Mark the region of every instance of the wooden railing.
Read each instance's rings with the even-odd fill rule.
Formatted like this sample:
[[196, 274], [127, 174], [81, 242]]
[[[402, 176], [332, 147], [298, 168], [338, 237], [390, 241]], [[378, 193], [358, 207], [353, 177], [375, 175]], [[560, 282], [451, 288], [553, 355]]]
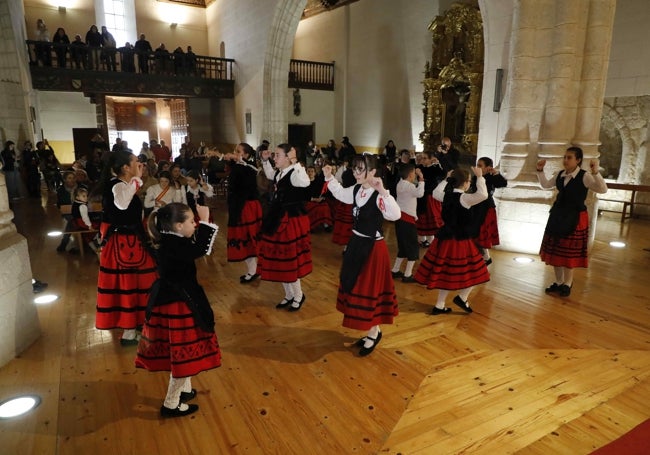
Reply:
[[98, 94], [107, 94], [129, 96], [141, 96], [145, 95], [179, 97], [234, 98], [234, 60], [186, 53], [166, 53], [154, 52], [138, 53], [133, 49], [124, 47], [112, 50], [87, 48], [82, 42], [78, 48], [73, 44], [57, 44], [39, 41], [27, 41], [32, 85], [34, 89], [48, 91], [73, 91], [82, 92], [87, 96]]
[[234, 80], [233, 69], [234, 60], [230, 59], [198, 55], [191, 53], [136, 52], [135, 49], [119, 48], [110, 50], [97, 48], [96, 50], [85, 46], [77, 47], [73, 44], [62, 44], [28, 40], [27, 44], [30, 65], [57, 68], [96, 71], [118, 71], [131, 73], [188, 76], [206, 79]]
[[334, 91], [334, 62], [329, 63], [321, 62], [299, 60], [291, 59], [290, 64], [289, 81], [288, 86], [291, 88], [298, 88], [320, 90], [325, 90]]

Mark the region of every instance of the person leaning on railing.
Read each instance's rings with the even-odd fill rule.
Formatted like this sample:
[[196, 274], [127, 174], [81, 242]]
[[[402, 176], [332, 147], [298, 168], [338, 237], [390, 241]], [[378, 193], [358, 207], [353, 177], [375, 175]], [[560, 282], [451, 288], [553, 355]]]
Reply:
[[82, 41], [81, 36], [78, 34], [76, 34], [74, 40], [70, 45], [70, 51], [71, 59], [76, 69], [87, 69], [87, 61], [88, 49], [86, 44]]
[[63, 28], [59, 27], [54, 35], [53, 34], [52, 40], [54, 47], [55, 53], [57, 57], [57, 66], [60, 68], [66, 68], [66, 60], [68, 48], [70, 41], [68, 36]]

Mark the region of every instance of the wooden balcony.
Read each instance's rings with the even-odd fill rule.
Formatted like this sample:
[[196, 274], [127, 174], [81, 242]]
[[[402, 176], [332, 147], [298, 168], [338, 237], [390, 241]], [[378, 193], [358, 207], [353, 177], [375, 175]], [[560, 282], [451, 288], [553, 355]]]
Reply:
[[290, 62], [290, 67], [288, 87], [291, 88], [308, 89], [334, 91], [334, 62], [329, 63], [321, 62], [298, 60], [292, 59]]
[[133, 96], [158, 96], [212, 98], [234, 98], [234, 90], [233, 59], [220, 58], [183, 53], [140, 53], [120, 47], [110, 54], [98, 50], [94, 55], [90, 49], [37, 41], [26, 41], [30, 63], [33, 89], [53, 91], [82, 92], [87, 95], [102, 94]]

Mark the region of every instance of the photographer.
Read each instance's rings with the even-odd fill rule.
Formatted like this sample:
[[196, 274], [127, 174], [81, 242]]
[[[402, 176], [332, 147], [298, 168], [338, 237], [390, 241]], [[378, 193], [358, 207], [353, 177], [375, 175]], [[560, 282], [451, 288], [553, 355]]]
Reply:
[[458, 163], [460, 156], [460, 152], [452, 147], [451, 141], [449, 137], [443, 137], [441, 143], [438, 147], [437, 151], [435, 155], [446, 173], [458, 167]]

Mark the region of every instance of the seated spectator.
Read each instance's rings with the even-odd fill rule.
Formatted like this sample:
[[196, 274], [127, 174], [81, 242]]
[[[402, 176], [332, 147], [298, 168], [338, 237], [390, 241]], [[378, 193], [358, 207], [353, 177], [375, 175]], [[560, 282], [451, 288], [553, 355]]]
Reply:
[[171, 183], [173, 187], [180, 190], [183, 186], [187, 184], [186, 180], [183, 175], [180, 168], [176, 163], [170, 167]]
[[172, 178], [169, 172], [164, 171], [159, 173], [158, 183], [151, 186], [146, 192], [144, 203], [145, 209], [145, 215], [149, 215], [152, 212], [157, 210], [161, 207], [173, 202], [182, 202], [182, 189], [176, 189], [172, 184]]
[[164, 161], [160, 161], [156, 164], [158, 164], [157, 174], [156, 177], [159, 177], [160, 173], [164, 171], [165, 171], [169, 172], [171, 165], [172, 164], [168, 161], [162, 160]]
[[54, 46], [54, 50], [57, 57], [57, 66], [60, 68], [66, 68], [66, 60], [68, 49], [68, 45], [71, 43], [68, 36], [63, 28], [59, 27], [53, 37], [52, 40]]
[[146, 193], [149, 188], [159, 183], [157, 178], [155, 176], [157, 173], [157, 168], [156, 164], [149, 161], [143, 168], [142, 177], [141, 177], [143, 184], [136, 193], [143, 203], [144, 204]]

